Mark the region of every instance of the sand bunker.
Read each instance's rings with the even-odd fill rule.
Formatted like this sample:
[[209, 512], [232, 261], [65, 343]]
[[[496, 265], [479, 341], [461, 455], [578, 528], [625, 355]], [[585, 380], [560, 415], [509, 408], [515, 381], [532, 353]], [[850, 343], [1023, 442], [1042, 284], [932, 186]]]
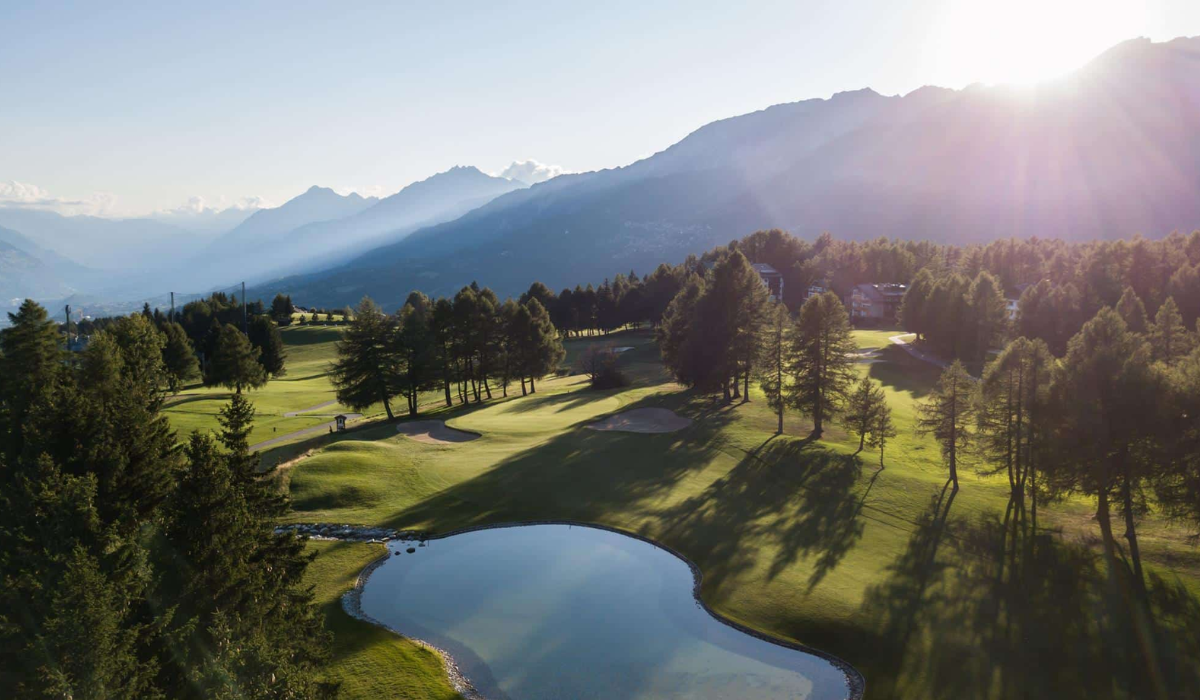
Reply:
[[641, 433], [665, 433], [677, 431], [687, 427], [692, 423], [691, 419], [680, 416], [668, 409], [658, 408], [642, 408], [623, 412], [611, 416], [601, 421], [584, 426], [590, 429], [604, 431], [617, 431]]
[[445, 425], [444, 421], [425, 420], [407, 422], [396, 425], [399, 433], [417, 441], [430, 444], [449, 444], [466, 442], [480, 438], [479, 434], [451, 428]]

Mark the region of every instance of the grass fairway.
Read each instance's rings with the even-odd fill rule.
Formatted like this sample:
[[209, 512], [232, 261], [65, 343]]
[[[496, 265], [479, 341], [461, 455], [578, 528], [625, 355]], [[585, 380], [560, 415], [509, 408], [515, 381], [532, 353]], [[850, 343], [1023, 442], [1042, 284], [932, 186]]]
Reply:
[[[291, 470], [294, 521], [327, 521], [446, 531], [471, 525], [544, 519], [569, 519], [600, 523], [651, 537], [684, 553], [703, 570], [702, 596], [722, 614], [767, 633], [822, 648], [849, 660], [866, 676], [870, 698], [986, 697], [1000, 681], [1039, 687], [1038, 665], [1011, 661], [998, 649], [992, 657], [998, 669], [967, 662], [978, 649], [994, 649], [1000, 580], [991, 567], [1006, 558], [1004, 539], [994, 537], [1008, 501], [1007, 482], [962, 471], [962, 491], [949, 495], [937, 446], [914, 433], [915, 402], [928, 392], [939, 370], [885, 344], [892, 331], [857, 332], [860, 347], [883, 347], [877, 361], [858, 366], [884, 385], [900, 434], [889, 446], [884, 470], [875, 452], [855, 456], [858, 441], [835, 426], [817, 443], [805, 438], [811, 426], [789, 413], [784, 436], [774, 435], [775, 419], [761, 398], [730, 406], [689, 392], [666, 380], [648, 333], [628, 333], [619, 338], [571, 341], [569, 355], [596, 341], [634, 347], [621, 360], [636, 382], [622, 391], [590, 392], [578, 376], [540, 382], [537, 395], [439, 413], [453, 426], [482, 434], [481, 439], [453, 445], [420, 444], [397, 434], [393, 426], [383, 425], [339, 437]], [[1094, 612], [1089, 592], [1057, 589], [1048, 602], [1005, 602], [1009, 628], [1020, 624], [1050, 666], [1074, 652], [1053, 647], [1063, 630], [1085, 630]], [[1055, 545], [1060, 539], [1085, 542], [1096, 533], [1087, 502], [1066, 502], [1041, 513], [1042, 525], [1061, 528], [1066, 536], [1040, 545], [1064, 581], [1093, 580], [1092, 558]], [[1200, 567], [1182, 532], [1161, 523], [1148, 523], [1144, 557], [1155, 572], [1193, 585]], [[651, 435], [585, 430], [581, 426], [615, 411], [650, 406], [670, 408], [696, 421], [678, 433]], [[366, 634], [351, 620], [335, 642], [359, 650], [357, 673], [389, 679], [383, 696], [417, 697], [408, 678], [391, 667], [383, 640], [360, 649]], [[367, 559], [328, 561], [320, 569], [352, 577]], [[1079, 667], [1081, 689], [1096, 668]]]
[[[337, 328], [318, 326], [292, 326], [280, 330], [287, 352], [287, 375], [270, 380], [265, 387], [247, 393], [256, 408], [255, 424], [250, 439], [253, 444], [330, 422], [332, 415], [351, 411], [335, 403], [307, 414], [289, 416], [285, 414], [318, 406], [335, 400], [335, 393], [328, 375], [328, 366], [336, 355], [335, 345], [342, 331]], [[169, 398], [164, 410], [181, 439], [196, 430], [215, 430], [219, 428], [217, 420], [220, 409], [229, 401], [230, 391], [219, 387], [210, 388], [198, 384], [185, 388], [178, 396]], [[367, 415], [375, 412], [370, 408]]]

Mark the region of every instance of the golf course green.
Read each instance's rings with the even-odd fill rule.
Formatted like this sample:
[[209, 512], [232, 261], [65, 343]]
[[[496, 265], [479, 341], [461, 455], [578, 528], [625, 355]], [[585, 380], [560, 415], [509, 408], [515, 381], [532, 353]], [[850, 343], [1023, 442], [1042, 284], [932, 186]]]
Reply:
[[[421, 415], [481, 437], [454, 444], [422, 443], [397, 432], [395, 424], [367, 420], [344, 434], [308, 436], [264, 451], [264, 463], [278, 463], [303, 454], [280, 475], [293, 500], [292, 522], [332, 522], [444, 533], [472, 526], [545, 520], [593, 522], [653, 539], [687, 556], [703, 573], [701, 596], [719, 614], [771, 636], [823, 649], [849, 661], [865, 676], [869, 698], [957, 696], [984, 696], [1000, 683], [1043, 683], [1038, 667], [995, 660], [985, 669], [971, 661], [973, 651], [997, 643], [985, 629], [994, 592], [987, 584], [999, 526], [1008, 505], [1008, 483], [963, 469], [961, 491], [950, 493], [937, 446], [914, 430], [915, 406], [936, 380], [939, 370], [886, 343], [902, 330], [856, 331], [860, 347], [880, 350], [858, 367], [884, 387], [900, 435], [889, 443], [883, 466], [876, 452], [856, 453], [858, 440], [835, 426], [819, 442], [806, 439], [811, 425], [800, 415], [788, 413], [783, 435], [775, 435], [775, 417], [755, 391], [748, 403], [727, 404], [672, 383], [661, 366], [651, 332], [644, 330], [567, 341], [568, 361], [594, 342], [634, 347], [619, 358], [632, 383], [624, 389], [591, 392], [581, 376], [547, 378], [530, 397], [514, 391], [483, 404], [445, 409], [432, 400]], [[423, 647], [347, 615], [338, 601], [365, 565], [385, 552], [380, 544], [311, 542], [316, 557], [309, 575], [334, 636], [334, 654], [326, 673], [343, 684], [344, 697], [454, 698], [438, 656]], [[308, 327], [285, 330], [290, 374], [251, 395], [259, 409], [258, 439], [264, 426], [303, 428], [309, 418], [282, 418], [283, 413], [333, 399], [323, 369], [333, 356], [337, 329]], [[1094, 568], [1092, 503], [1071, 500], [1046, 507], [1038, 518], [1050, 564], [1086, 581]], [[1142, 527], [1143, 556], [1152, 573], [1193, 598], [1200, 589], [1200, 558], [1181, 528], [1149, 517]], [[1045, 624], [1046, 664], [1055, 663], [1056, 628], [1082, 635], [1090, 649], [1104, 641], [1088, 637], [1085, 615], [1093, 595], [1081, 585], [1074, 598], [1059, 590], [1053, 604], [1034, 599], [1004, 608], [1009, 624]], [[637, 407], [668, 409], [693, 421], [680, 431], [655, 434], [584, 429], [584, 425]], [[169, 411], [180, 430], [209, 424], [173, 406]], [[1077, 659], [1081, 683], [1090, 669]]]

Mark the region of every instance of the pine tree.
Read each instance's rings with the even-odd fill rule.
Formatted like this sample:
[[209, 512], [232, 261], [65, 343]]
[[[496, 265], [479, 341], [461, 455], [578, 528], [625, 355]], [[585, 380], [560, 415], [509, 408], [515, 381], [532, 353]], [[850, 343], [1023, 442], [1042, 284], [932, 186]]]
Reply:
[[831, 420], [844, 403], [846, 394], [855, 376], [851, 355], [857, 348], [852, 338], [849, 320], [845, 310], [837, 296], [830, 291], [819, 295], [811, 296], [801, 309], [792, 337], [792, 362], [790, 370], [793, 380], [788, 389], [787, 398], [789, 404], [813, 419], [813, 436], [818, 439], [823, 433], [825, 420]]
[[878, 414], [886, 405], [886, 396], [882, 388], [878, 386], [865, 375], [853, 391], [847, 397], [843, 422], [850, 431], [860, 437], [860, 442], [856, 454], [862, 451], [866, 445], [868, 436], [876, 426]]
[[423, 294], [413, 293], [401, 311], [398, 332], [394, 335], [398, 392], [406, 397], [409, 416], [416, 416], [418, 412], [418, 393], [436, 386], [439, 371], [436, 342], [430, 325], [431, 303]]
[[927, 310], [934, 283], [933, 277], [928, 269], [922, 269], [913, 279], [906, 291], [898, 312], [898, 321], [904, 329], [915, 334], [919, 340], [924, 337], [927, 332], [929, 323]]
[[165, 345], [165, 337], [154, 325], [151, 319], [143, 315], [135, 314], [118, 319], [106, 330], [116, 341], [121, 350], [121, 357], [125, 375], [144, 396], [153, 396], [168, 382], [163, 361], [163, 349]]
[[1190, 351], [1192, 343], [1177, 306], [1173, 297], [1168, 297], [1157, 312], [1154, 322], [1149, 331], [1149, 338], [1153, 359], [1170, 364], [1176, 362]]
[[1001, 340], [1007, 328], [1007, 310], [1002, 288], [998, 280], [988, 272], [979, 272], [967, 291], [967, 315], [973, 328], [973, 333], [966, 338], [966, 356], [975, 359], [984, 359], [993, 345]]
[[891, 410], [885, 400], [879, 407], [874, 416], [867, 441], [867, 445], [872, 448], [878, 448], [880, 455], [880, 467], [884, 468], [884, 454], [887, 442], [898, 434], [893, 422]]
[[972, 399], [973, 381], [960, 361], [956, 360], [943, 371], [934, 389], [924, 401], [918, 405], [917, 427], [919, 435], [932, 435], [940, 446], [943, 458], [948, 468], [954, 491], [959, 489], [958, 474], [957, 470], [963, 456], [971, 443], [972, 435], [969, 428], [975, 417], [975, 406]]
[[1023, 507], [1026, 493], [1032, 495], [1033, 511], [1036, 518], [1037, 471], [1047, 460], [1047, 430], [1049, 390], [1055, 365], [1052, 355], [1044, 342], [1021, 337], [1009, 344], [994, 361], [987, 366], [979, 386], [976, 417], [979, 451], [987, 464], [981, 471], [985, 474], [1006, 473], [1013, 503]]
[[396, 362], [390, 322], [370, 298], [364, 298], [355, 311], [354, 317], [337, 346], [338, 357], [330, 369], [338, 401], [344, 405], [360, 410], [382, 401], [389, 420], [394, 418], [390, 402], [395, 386], [392, 376]]
[[523, 306], [529, 311], [530, 319], [527, 343], [525, 371], [529, 379], [530, 393], [536, 393], [535, 379], [555, 371], [565, 354], [559, 334], [551, 322], [547, 311], [536, 299], [532, 299]]
[[252, 345], [246, 336], [232, 324], [226, 324], [221, 328], [213, 355], [205, 374], [205, 384], [209, 386], [221, 386], [233, 389], [240, 394], [243, 388], [252, 389], [266, 385], [267, 375], [259, 361], [260, 351]]
[[1057, 490], [1073, 490], [1097, 499], [1097, 514], [1106, 559], [1112, 571], [1119, 569], [1111, 522], [1112, 501], [1126, 519], [1126, 534], [1136, 582], [1143, 584], [1135, 521], [1151, 465], [1143, 448], [1159, 421], [1156, 415], [1167, 392], [1160, 389], [1152, 371], [1149, 347], [1144, 340], [1129, 332], [1120, 316], [1112, 308], [1104, 308], [1072, 338], [1053, 387], [1057, 450], [1051, 477]]
[[273, 377], [280, 377], [286, 375], [286, 352], [278, 325], [266, 316], [255, 316], [251, 321], [249, 327], [249, 339], [252, 345], [259, 350], [259, 361], [266, 373]]
[[199, 377], [198, 363], [192, 344], [182, 326], [174, 322], [167, 322], [163, 327], [165, 342], [162, 352], [163, 369], [169, 390], [175, 395], [187, 382]]
[[1144, 304], [1132, 287], [1126, 287], [1115, 309], [1125, 322], [1131, 332], [1140, 334], [1147, 332], [1148, 328], [1147, 316]]
[[0, 332], [0, 418], [4, 419], [7, 430], [0, 434], [1, 446], [13, 457], [22, 451], [23, 434], [27, 428], [27, 414], [36, 400], [50, 390], [62, 366], [61, 338], [56, 327], [43, 308], [31, 300], [25, 299], [16, 314], [9, 314], [10, 326]]
[[765, 395], [768, 406], [777, 414], [777, 434], [782, 434], [784, 430], [784, 414], [786, 406], [786, 378], [791, 362], [790, 354], [791, 346], [789, 341], [790, 319], [783, 303], [769, 305], [766, 311], [765, 329], [755, 368], [760, 387]]

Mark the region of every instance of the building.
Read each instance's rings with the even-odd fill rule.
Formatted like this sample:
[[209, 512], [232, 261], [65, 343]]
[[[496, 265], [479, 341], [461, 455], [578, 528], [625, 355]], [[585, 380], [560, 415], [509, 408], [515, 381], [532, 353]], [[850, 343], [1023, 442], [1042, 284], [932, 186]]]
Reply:
[[1019, 307], [1019, 299], [1011, 298], [1006, 298], [1006, 304], [1007, 316], [1009, 320], [1015, 320], [1017, 316]]
[[807, 301], [809, 297], [817, 296], [829, 291], [828, 285], [825, 281], [820, 283], [815, 283], [809, 286], [804, 297], [804, 301]]
[[767, 289], [772, 301], [778, 302], [782, 300], [783, 296], [783, 286], [784, 284], [783, 275], [770, 265], [763, 263], [756, 263], [751, 266], [758, 275]]
[[855, 286], [850, 295], [850, 315], [853, 320], [888, 320], [895, 319], [900, 305], [907, 290], [907, 285], [891, 283], [887, 284], [860, 284]]
[[338, 431], [345, 431], [348, 417], [345, 415], [338, 415], [335, 417], [336, 427]]

